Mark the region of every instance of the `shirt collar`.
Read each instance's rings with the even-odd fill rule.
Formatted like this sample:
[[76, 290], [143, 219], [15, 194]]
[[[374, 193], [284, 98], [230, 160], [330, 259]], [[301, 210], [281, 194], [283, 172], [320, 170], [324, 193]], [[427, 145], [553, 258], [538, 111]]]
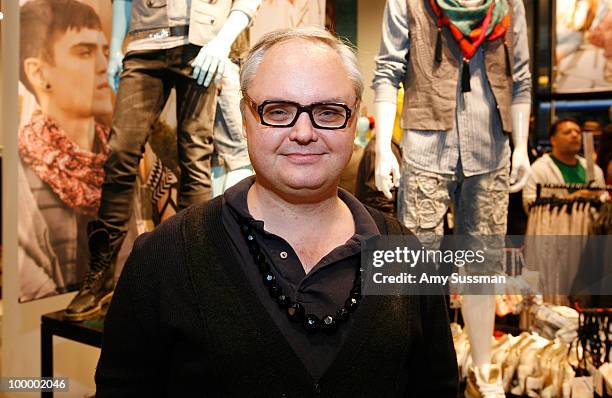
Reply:
[[[380, 235], [380, 232], [372, 216], [362, 203], [346, 190], [339, 188], [338, 193], [339, 198], [347, 205], [352, 214], [355, 225], [355, 237], [360, 239], [366, 239], [373, 236]], [[247, 196], [249, 190], [255, 181], [256, 176], [251, 176], [239, 182], [225, 191], [223, 201], [233, 212], [238, 218], [242, 218], [252, 223], [255, 227], [263, 230], [264, 222], [253, 218], [248, 209]]]

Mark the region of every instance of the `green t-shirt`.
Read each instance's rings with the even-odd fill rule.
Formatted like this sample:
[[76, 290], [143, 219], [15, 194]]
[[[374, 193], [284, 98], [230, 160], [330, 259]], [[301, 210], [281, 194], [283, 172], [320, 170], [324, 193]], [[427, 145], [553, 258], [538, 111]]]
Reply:
[[[565, 183], [575, 183], [582, 184], [586, 183], [586, 170], [579, 161], [574, 165], [568, 165], [557, 159], [554, 156], [550, 155], [551, 158], [559, 169], [563, 177]], [[570, 193], [572, 193], [576, 190], [569, 190]]]

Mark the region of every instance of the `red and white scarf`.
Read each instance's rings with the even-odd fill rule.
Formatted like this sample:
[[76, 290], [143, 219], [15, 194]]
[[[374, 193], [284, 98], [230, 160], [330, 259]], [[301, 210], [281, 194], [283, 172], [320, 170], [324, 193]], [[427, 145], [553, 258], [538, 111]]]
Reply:
[[29, 123], [20, 130], [18, 140], [18, 145], [20, 156], [23, 162], [31, 167], [37, 176], [47, 183], [65, 204], [80, 214], [87, 215], [96, 215], [100, 204], [101, 194], [101, 188], [104, 178], [103, 166], [108, 156], [108, 145], [109, 129], [96, 122], [95, 133], [101, 152], [96, 153], [80, 148], [72, 141], [68, 137], [52, 118], [44, 115], [39, 111], [35, 111]]

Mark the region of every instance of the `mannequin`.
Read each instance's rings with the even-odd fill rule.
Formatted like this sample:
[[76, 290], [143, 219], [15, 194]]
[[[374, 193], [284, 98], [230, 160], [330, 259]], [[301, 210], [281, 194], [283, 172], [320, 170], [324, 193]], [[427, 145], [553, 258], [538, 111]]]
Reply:
[[[218, 0], [212, 3], [204, 0], [115, 0], [113, 4], [113, 24], [108, 71], [109, 84], [117, 93], [109, 144], [110, 153], [104, 167], [105, 175], [98, 218], [88, 225], [90, 254], [89, 271], [79, 292], [69, 305], [65, 313], [67, 319], [79, 321], [97, 313], [113, 294], [112, 270], [118, 248], [125, 237], [125, 223], [132, 211], [130, 200], [133, 195], [138, 166], [153, 123], [159, 116], [173, 87], [177, 93], [177, 136], [180, 173], [179, 209], [211, 199], [211, 159], [213, 148], [213, 130], [217, 91], [233, 42], [248, 25], [259, 7], [261, 0]], [[127, 36], [128, 40], [126, 55], [121, 51]]]
[[220, 160], [219, 164], [213, 168], [213, 196], [219, 195], [236, 183], [253, 174], [248, 154], [246, 140], [243, 130], [240, 108], [241, 94], [240, 88], [239, 69], [245, 55], [241, 48], [248, 48], [250, 33], [248, 29], [241, 33], [232, 46], [229, 57], [229, 62], [225, 62], [225, 67], [220, 82], [222, 89], [219, 93], [217, 100], [217, 108], [215, 114], [214, 138], [215, 150]]
[[[429, 15], [419, 17], [416, 10], [406, 7], [418, 7], [417, 2], [408, 2], [407, 6], [388, 0], [380, 54], [377, 60], [377, 69], [373, 86], [377, 93], [375, 102], [376, 128], [376, 186], [387, 198], [391, 198], [391, 190], [398, 187], [406, 197], [422, 188], [415, 186], [422, 181], [407, 177], [405, 182], [399, 178], [408, 172], [418, 176], [421, 169], [439, 185], [451, 180], [459, 189], [459, 196], [436, 202], [435, 215], [428, 218], [417, 206], [424, 203], [421, 198], [416, 200], [417, 208], [411, 216], [409, 212], [416, 203], [410, 203], [400, 207], [399, 221], [409, 220], [408, 225], [426, 247], [437, 248], [441, 242], [443, 217], [450, 201], [460, 202], [465, 197], [469, 181], [493, 175], [503, 177], [511, 156], [512, 162], [511, 172], [505, 177], [510, 181], [506, 191], [506, 200], [496, 205], [498, 213], [501, 207], [507, 215], [507, 192], [516, 192], [522, 189], [529, 177], [530, 167], [527, 150], [528, 124], [530, 113], [530, 89], [531, 83], [528, 67], [528, 54], [522, 1], [510, 2], [516, 21], [510, 27], [514, 41], [509, 47], [514, 59], [508, 85], [519, 80], [523, 89], [523, 94], [512, 92], [512, 105], [506, 108], [511, 115], [500, 123], [506, 132], [511, 133], [514, 150], [510, 156], [507, 138], [499, 131], [484, 134], [494, 137], [490, 143], [494, 148], [482, 148], [481, 153], [497, 152], [489, 161], [492, 171], [481, 172], [472, 170], [470, 176], [465, 171], [468, 159], [462, 159], [463, 151], [470, 154], [465, 147], [471, 141], [462, 141], [462, 137], [471, 137], [480, 133], [468, 131], [470, 124], [458, 125], [460, 119], [473, 117], [467, 105], [479, 101], [502, 118], [501, 102], [494, 101], [499, 92], [492, 93], [493, 100], [474, 98], [475, 92], [470, 87], [482, 85], [482, 92], [489, 96], [491, 84], [483, 71], [488, 56], [504, 58], [488, 48], [495, 48], [495, 40], [489, 45], [479, 47], [473, 60], [464, 61], [463, 67], [453, 60], [461, 59], [461, 51], [446, 26], [441, 28], [440, 35], [443, 54], [446, 58], [440, 64], [437, 53], [434, 62], [422, 61], [419, 66], [433, 64], [440, 67], [448, 67], [448, 63], [458, 66], [456, 74], [448, 74], [459, 77], [455, 107], [458, 116], [447, 129], [429, 128], [429, 125], [437, 127], [436, 121], [409, 120], [410, 105], [404, 108], [403, 116], [404, 140], [404, 158], [402, 170], [391, 150], [391, 141], [396, 105], [393, 101], [397, 80], [404, 79], [404, 73], [408, 78], [418, 81], [420, 72], [417, 67], [411, 68], [411, 60], [406, 60], [406, 46], [422, 48], [408, 38], [399, 40], [391, 36], [410, 29], [408, 15], [425, 20], [433, 25], [431, 32], [435, 32], [436, 20]], [[503, 398], [504, 392], [501, 383], [501, 369], [495, 369], [491, 363], [491, 338], [494, 326], [495, 312], [495, 297], [483, 295], [477, 296], [465, 295], [462, 309], [472, 349], [473, 366], [481, 376], [476, 386], [470, 387], [469, 376], [466, 397]], [[437, 158], [430, 158], [433, 165], [411, 156], [410, 140], [429, 140], [433, 138], [454, 148], [445, 152], [441, 149]], [[458, 217], [461, 225], [471, 225], [462, 234], [471, 234], [470, 229], [483, 221], [472, 218], [475, 213], [466, 212]], [[485, 0], [457, 0], [465, 9], [474, 9], [485, 4]], [[485, 230], [490, 232], [480, 234], [504, 235], [505, 231], [505, 222]], [[453, 162], [449, 170], [436, 171], [444, 167], [445, 157], [450, 154], [457, 156], [457, 168]], [[406, 69], [397, 71], [387, 65], [398, 61], [406, 65]], [[466, 66], [470, 72], [468, 88], [463, 81]], [[411, 96], [419, 95], [406, 86], [405, 101]], [[434, 14], [429, 8], [417, 10], [423, 14]], [[456, 134], [456, 143], [450, 136], [437, 136], [435, 134]], [[419, 113], [413, 111], [412, 116], [419, 118]], [[437, 109], [432, 114], [445, 114]], [[502, 129], [495, 124], [491, 124], [492, 128]], [[392, 32], [385, 38], [385, 31]], [[449, 183], [448, 190], [455, 186]], [[413, 124], [417, 128], [406, 128]], [[415, 100], [422, 107], [422, 102]], [[435, 148], [444, 147], [436, 144]], [[490, 380], [489, 376], [498, 380]], [[452, 192], [445, 195], [453, 196]]]

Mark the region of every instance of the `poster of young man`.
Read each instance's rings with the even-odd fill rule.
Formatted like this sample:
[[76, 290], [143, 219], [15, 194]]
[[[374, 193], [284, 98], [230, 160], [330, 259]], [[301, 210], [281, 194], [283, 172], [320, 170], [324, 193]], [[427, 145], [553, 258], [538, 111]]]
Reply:
[[[109, 2], [100, 0], [85, 1], [69, 0], [31, 0], [20, 3], [20, 83], [19, 87], [20, 121], [18, 136], [19, 165], [18, 262], [21, 289], [20, 302], [54, 295], [78, 289], [87, 271], [89, 251], [87, 245], [87, 224], [97, 213], [104, 174], [103, 166], [108, 154], [108, 142], [113, 106], [113, 95], [107, 81], [108, 43], [111, 13]], [[123, 261], [137, 231], [134, 230], [122, 256]]]

